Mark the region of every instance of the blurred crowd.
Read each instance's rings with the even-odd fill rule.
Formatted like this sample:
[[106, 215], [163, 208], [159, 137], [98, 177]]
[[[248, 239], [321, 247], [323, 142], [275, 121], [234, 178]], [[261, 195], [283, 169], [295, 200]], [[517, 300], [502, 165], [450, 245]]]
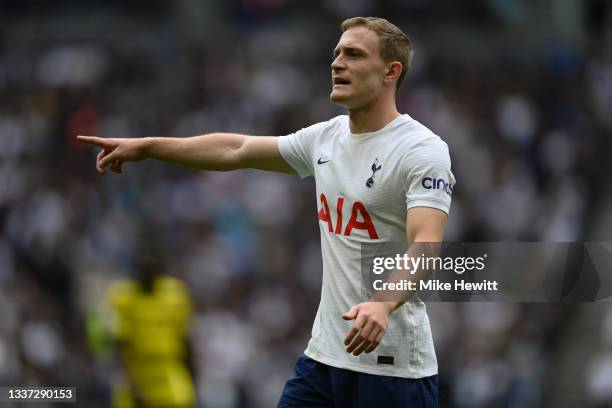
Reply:
[[[93, 1], [88, 7], [75, 1], [52, 2], [10, 1], [0, 4], [0, 342], [0, 385], [72, 385], [86, 406], [108, 406], [114, 369], [110, 347], [96, 335], [106, 289], [113, 280], [134, 275], [134, 258], [145, 227], [163, 242], [166, 272], [187, 281], [196, 308], [191, 335], [199, 401], [206, 407], [273, 407], [298, 355], [304, 350], [319, 299], [321, 266], [313, 179], [245, 170], [228, 173], [200, 173], [152, 161], [125, 165], [123, 174], [99, 176], [94, 167], [95, 150], [75, 143], [77, 133], [114, 137], [171, 135], [180, 137], [220, 131], [279, 136], [345, 112], [329, 102], [331, 53], [339, 36], [339, 22], [351, 15], [375, 15], [389, 18], [411, 37], [415, 46], [414, 64], [398, 96], [399, 109], [428, 126], [449, 144], [456, 183], [446, 241], [579, 241], [587, 239], [599, 210], [597, 204], [609, 191], [612, 114], [612, 9], [606, 1], [530, 2], [501, 0], [456, 2], [319, 0], [308, 5], [284, 0], [184, 1]], [[576, 305], [530, 304], [428, 304], [439, 363], [442, 407], [546, 407], [559, 376], [567, 373], [551, 370]], [[583, 404], [612, 405], [612, 353], [609, 312], [604, 324], [608, 345], [585, 379]]]

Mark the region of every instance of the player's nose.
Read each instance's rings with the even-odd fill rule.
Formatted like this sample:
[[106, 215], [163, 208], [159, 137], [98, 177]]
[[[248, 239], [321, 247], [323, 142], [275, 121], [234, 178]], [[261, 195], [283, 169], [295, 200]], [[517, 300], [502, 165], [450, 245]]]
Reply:
[[340, 56], [337, 56], [332, 62], [331, 67], [332, 71], [336, 71], [341, 70], [345, 68], [345, 65]]

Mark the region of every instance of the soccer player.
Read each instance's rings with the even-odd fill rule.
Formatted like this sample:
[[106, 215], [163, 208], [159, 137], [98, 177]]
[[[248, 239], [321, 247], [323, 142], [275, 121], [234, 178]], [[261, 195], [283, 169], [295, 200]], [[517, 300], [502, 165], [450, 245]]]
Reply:
[[181, 281], [164, 274], [159, 260], [149, 247], [150, 252], [140, 254], [137, 261], [138, 274], [137, 279], [116, 281], [112, 284], [107, 295], [113, 317], [112, 334], [116, 341], [117, 353], [122, 371], [122, 381], [114, 384], [113, 397], [113, 407], [118, 408], [152, 407], [175, 408], [191, 408], [195, 406], [195, 393], [188, 358], [189, 348], [187, 340], [188, 330], [191, 313], [191, 300], [187, 290]]
[[107, 168], [120, 173], [125, 162], [151, 158], [204, 170], [227, 170], [249, 168], [298, 174], [302, 177], [315, 176], [323, 261], [323, 280], [321, 298], [308, 347], [296, 363], [294, 373], [285, 386], [278, 407], [437, 407], [437, 364], [430, 327], [424, 304], [419, 301], [373, 301], [361, 298], [360, 246], [371, 242], [441, 242], [445, 228], [454, 182], [447, 145], [427, 128], [406, 114], [399, 114], [394, 99], [410, 65], [412, 54], [411, 40], [398, 28], [385, 19], [356, 17], [344, 21], [341, 26], [342, 35], [333, 52], [331, 101], [345, 107], [349, 113], [281, 137], [257, 137], [237, 134], [217, 133], [187, 138], [147, 138], [123, 139], [80, 136], [78, 140], [101, 147], [96, 166], [102, 175]]

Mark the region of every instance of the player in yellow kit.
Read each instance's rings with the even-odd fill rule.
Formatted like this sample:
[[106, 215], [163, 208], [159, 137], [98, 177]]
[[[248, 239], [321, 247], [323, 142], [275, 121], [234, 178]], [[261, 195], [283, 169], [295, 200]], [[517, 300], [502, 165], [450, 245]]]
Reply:
[[181, 408], [195, 406], [194, 386], [187, 361], [188, 353], [187, 338], [191, 309], [191, 301], [187, 290], [180, 280], [160, 274], [160, 263], [151, 255], [144, 255], [139, 262], [139, 279], [119, 281], [113, 284], [108, 293], [108, 300], [113, 312], [113, 334], [116, 340], [118, 354], [123, 371], [123, 381], [115, 385], [113, 393], [113, 406], [117, 408], [148, 407]]

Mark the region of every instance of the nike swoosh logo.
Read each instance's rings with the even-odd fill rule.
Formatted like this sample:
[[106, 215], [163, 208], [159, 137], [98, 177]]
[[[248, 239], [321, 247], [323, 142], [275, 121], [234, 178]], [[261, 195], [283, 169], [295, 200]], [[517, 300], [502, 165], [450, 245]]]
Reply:
[[330, 159], [323, 161], [322, 160], [320, 157], [317, 162], [317, 164], [320, 164], [318, 165], [326, 163], [330, 161]]

